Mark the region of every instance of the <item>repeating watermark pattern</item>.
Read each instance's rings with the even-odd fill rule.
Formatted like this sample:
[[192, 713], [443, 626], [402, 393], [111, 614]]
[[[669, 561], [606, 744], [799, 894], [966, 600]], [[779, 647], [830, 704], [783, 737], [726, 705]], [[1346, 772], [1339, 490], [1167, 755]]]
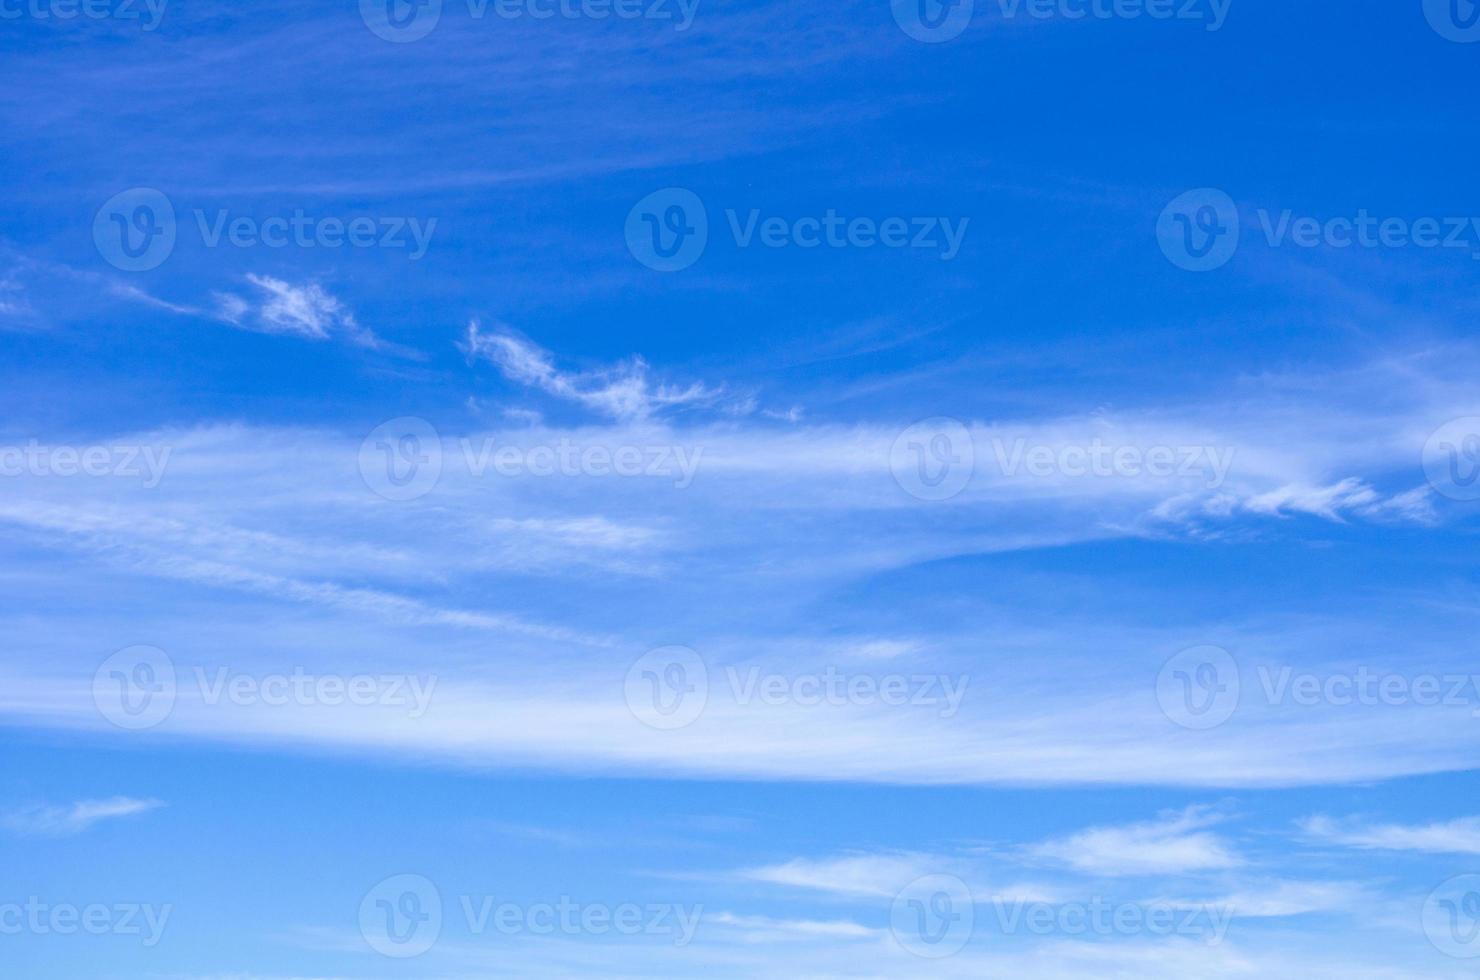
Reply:
[[177, 680], [173, 660], [161, 648], [145, 645], [135, 645], [119, 650], [103, 661], [95, 672], [92, 684], [94, 704], [101, 715], [117, 727], [129, 730], [141, 730], [155, 727], [167, 718], [173, 709], [177, 694]]
[[1232, 466], [1236, 452], [1235, 448], [1197, 445], [1157, 446], [1118, 445], [1096, 438], [1085, 444], [1030, 445], [1021, 437], [1008, 444], [1000, 437], [993, 437], [992, 444], [994, 457], [1000, 472], [1007, 477], [1015, 477], [1020, 473], [1037, 478], [1068, 477], [1134, 478], [1145, 476], [1160, 478], [1201, 478], [1203, 487], [1213, 489], [1222, 486]]
[[409, 958], [421, 955], [433, 947], [440, 936], [442, 928], [443, 906], [441, 895], [435, 884], [424, 876], [412, 874], [401, 874], [386, 878], [367, 891], [360, 902], [358, 918], [361, 935], [368, 946], [377, 953], [391, 958]]
[[670, 903], [589, 903], [562, 896], [556, 901], [524, 904], [498, 901], [494, 896], [461, 895], [458, 900], [469, 932], [476, 936], [493, 932], [503, 935], [554, 935], [667, 937], [674, 946], [688, 946], [692, 941], [702, 918], [702, 906]]
[[1216, 646], [1197, 646], [1181, 652], [1169, 660], [1158, 677], [1157, 696], [1163, 712], [1173, 722], [1190, 729], [1209, 729], [1227, 722], [1251, 696], [1269, 707], [1421, 707], [1470, 708], [1474, 717], [1480, 718], [1480, 674], [1423, 672], [1409, 673], [1373, 669], [1363, 664], [1347, 671], [1307, 671], [1288, 665], [1259, 665], [1254, 672], [1254, 684], [1247, 683], [1238, 663], [1228, 651]]
[[1097, 896], [1088, 902], [1052, 902], [1033, 900], [994, 898], [992, 902], [997, 926], [1003, 934], [1030, 934], [1035, 936], [1108, 937], [1127, 936], [1178, 937], [1199, 940], [1210, 946], [1221, 945], [1234, 918], [1233, 908], [1225, 906], [1201, 905], [1176, 905], [1164, 902], [1112, 902]]
[[415, 261], [427, 254], [438, 218], [409, 216], [314, 216], [297, 207], [290, 216], [257, 217], [246, 215], [233, 215], [227, 208], [208, 213], [200, 209], [192, 209], [196, 228], [204, 245], [210, 249], [224, 244], [238, 248], [344, 248], [377, 248], [407, 251], [409, 260]]
[[387, 500], [405, 501], [422, 497], [434, 489], [441, 477], [443, 460], [442, 441], [435, 428], [423, 418], [404, 416], [385, 421], [377, 426], [362, 440], [358, 455], [358, 466], [361, 477], [368, 489]]
[[1424, 13], [1434, 31], [1447, 40], [1459, 43], [1474, 43], [1480, 40], [1480, 3], [1475, 0], [1423, 0]]
[[[477, 438], [461, 437], [456, 442], [464, 472], [473, 479], [496, 478], [606, 477], [666, 479], [677, 489], [688, 489], [696, 479], [704, 447], [662, 444], [627, 445], [581, 444], [567, 437], [532, 445], [501, 443], [491, 436]], [[446, 462], [443, 439], [427, 420], [411, 416], [392, 419], [378, 425], [362, 440], [358, 454], [358, 468], [364, 484], [374, 493], [389, 500], [404, 501], [423, 497], [438, 486]]]
[[940, 873], [920, 877], [897, 893], [891, 906], [890, 927], [895, 940], [903, 948], [923, 958], [943, 958], [956, 954], [970, 942], [980, 927], [993, 926], [1000, 935], [1018, 935], [1110, 938], [1130, 936], [1173, 937], [1197, 940], [1211, 947], [1222, 944], [1236, 915], [1231, 907], [1204, 903], [1140, 902], [1114, 902], [1097, 895], [1087, 902], [995, 896], [988, 902], [993, 918], [978, 922], [977, 904], [970, 887], [956, 875]]
[[[1447, 673], [1443, 674], [1423, 672], [1412, 675], [1372, 669], [1362, 665], [1349, 672], [1316, 673], [1296, 670], [1288, 665], [1275, 668], [1262, 665], [1256, 669], [1260, 693], [1267, 704], [1312, 707], [1323, 705], [1337, 707], [1361, 706], [1372, 707], [1463, 707], [1480, 704], [1480, 674]], [[1473, 713], [1480, 718], [1480, 708]]]
[[637, 202], [628, 213], [624, 228], [628, 249], [639, 262], [657, 271], [672, 272], [686, 268], [696, 262], [703, 253], [708, 242], [708, 216], [702, 201], [695, 193], [685, 188], [669, 187], [652, 192]]
[[764, 672], [757, 666], [743, 671], [727, 666], [724, 672], [730, 694], [736, 703], [743, 706], [758, 703], [770, 706], [794, 705], [806, 707], [816, 706], [881, 705], [892, 707], [936, 707], [941, 718], [956, 716], [969, 685], [969, 677], [962, 675], [889, 673], [881, 676], [849, 673], [830, 665], [819, 672], [786, 673]]
[[624, 683], [624, 697], [629, 710], [642, 723], [659, 730], [671, 730], [685, 727], [697, 720], [704, 711], [710, 695], [708, 666], [696, 651], [684, 646], [670, 645], [651, 650], [635, 661], [628, 670]]
[[[564, 894], [552, 902], [517, 903], [498, 900], [494, 895], [460, 894], [450, 906], [461, 914], [463, 927], [471, 935], [537, 936], [656, 937], [669, 939], [675, 947], [691, 944], [702, 918], [703, 906], [672, 903], [584, 903]], [[429, 878], [414, 874], [397, 874], [378, 883], [363, 896], [358, 910], [361, 935], [372, 950], [391, 958], [411, 958], [427, 952], [437, 943], [444, 929], [445, 910], [441, 892]]]
[[172, 446], [114, 444], [77, 446], [63, 445], [45, 445], [32, 438], [23, 446], [0, 446], [0, 477], [107, 477], [139, 480], [146, 489], [156, 488], [163, 479], [172, 450]]
[[744, 667], [726, 666], [721, 674], [725, 683], [716, 691], [710, 691], [711, 671], [702, 657], [689, 647], [667, 645], [645, 653], [628, 670], [624, 685], [624, 695], [632, 714], [649, 727], [667, 730], [684, 727], [697, 720], [717, 694], [744, 708], [752, 705], [814, 707], [876, 706], [932, 709], [942, 718], [950, 719], [958, 713], [970, 683], [968, 675], [887, 673], [880, 675], [847, 671], [831, 664], [818, 671], [769, 671], [757, 666]]
[[499, 477], [606, 476], [672, 478], [675, 489], [686, 489], [694, 482], [703, 452], [703, 446], [657, 445], [624, 445], [612, 447], [602, 444], [581, 446], [564, 436], [552, 443], [532, 446], [499, 445], [489, 436], [475, 442], [467, 438], [458, 440], [467, 472], [475, 478], [491, 473]]
[[1480, 500], [1480, 417], [1469, 416], [1452, 420], [1434, 431], [1426, 441], [1423, 451], [1423, 466], [1429, 484], [1440, 494], [1451, 499], [1462, 501]]
[[975, 446], [970, 432], [964, 424], [954, 418], [936, 417], [914, 423], [899, 434], [891, 446], [889, 457], [890, 470], [895, 481], [904, 491], [917, 499], [935, 501], [950, 499], [965, 489], [975, 471]]
[[1164, 714], [1172, 721], [1189, 729], [1204, 730], [1219, 726], [1233, 716], [1241, 701], [1241, 679], [1237, 663], [1227, 650], [1213, 645], [1200, 645], [1181, 651], [1166, 662], [1158, 675], [1156, 691], [1158, 701]]
[[1469, 873], [1455, 876], [1442, 883], [1431, 892], [1424, 903], [1422, 918], [1425, 934], [1433, 945], [1444, 954], [1455, 958], [1468, 959], [1480, 958], [1480, 874]]
[[896, 942], [904, 949], [923, 958], [938, 959], [957, 954], [971, 940], [975, 926], [975, 901], [970, 889], [961, 878], [948, 874], [930, 874], [917, 879], [898, 892], [891, 903], [890, 930]]
[[[954, 260], [961, 248], [970, 219], [933, 216], [846, 217], [830, 207], [822, 214], [792, 218], [776, 215], [763, 215], [760, 209], [724, 209], [724, 226], [737, 249], [758, 245], [770, 249], [793, 248], [913, 249], [935, 252], [942, 261]], [[658, 271], [673, 272], [692, 266], [704, 254], [709, 238], [709, 215], [701, 199], [689, 189], [670, 187], [649, 194], [630, 209], [624, 226], [628, 250], [641, 263]]]
[[896, 23], [911, 38], [926, 43], [942, 43], [959, 37], [969, 26], [973, 16], [975, 0], [891, 0], [891, 9]]
[[110, 20], [138, 22], [142, 31], [151, 32], [161, 26], [169, 0], [0, 0], [0, 20], [14, 20], [29, 19], [45, 21], [72, 21], [80, 18], [95, 21]]
[[[312, 215], [297, 207], [290, 215], [262, 217], [234, 214], [229, 209], [192, 209], [193, 226], [204, 248], [298, 248], [302, 249], [377, 248], [406, 251], [411, 262], [425, 256], [438, 223], [436, 217]], [[93, 234], [98, 251], [107, 262], [124, 271], [147, 271], [160, 265], [173, 253], [180, 232], [173, 203], [164, 193], [152, 188], [132, 188], [107, 200], [94, 217]]]
[[[1201, 24], [1207, 32], [1219, 31], [1226, 21], [1233, 0], [995, 0], [995, 13], [1002, 21], [1019, 19], [1079, 21], [1144, 20], [1181, 21]], [[967, 29], [974, 15], [977, 0], [890, 0], [895, 21], [910, 38], [927, 43], [939, 43], [959, 37]]]
[[105, 660], [94, 673], [92, 686], [94, 702], [101, 715], [116, 726], [133, 731], [156, 727], [170, 717], [183, 694], [211, 708], [225, 704], [238, 707], [385, 707], [401, 709], [413, 720], [424, 716], [430, 705], [437, 682], [437, 675], [377, 674], [348, 674], [312, 672], [298, 665], [288, 672], [247, 673], [227, 667], [208, 668], [193, 666], [183, 680], [171, 657], [156, 646], [138, 645], [122, 649]]
[[[552, 19], [573, 20], [643, 20], [672, 25], [675, 31], [686, 31], [692, 24], [698, 11], [699, 0], [464, 0], [467, 16], [476, 22], [491, 17], [503, 20], [547, 21]], [[396, 43], [407, 43], [425, 38], [437, 27], [443, 14], [444, 0], [360, 0], [361, 17], [366, 25], [377, 37]]]
[[[1354, 215], [1319, 218], [1284, 209], [1277, 213], [1261, 208], [1254, 211], [1255, 221], [1268, 248], [1389, 249], [1407, 248], [1464, 250], [1474, 259], [1480, 260], [1480, 217], [1463, 216], [1379, 217], [1362, 207]], [[1225, 192], [1210, 187], [1182, 193], [1165, 207], [1157, 223], [1157, 237], [1163, 253], [1175, 265], [1188, 271], [1205, 272], [1225, 266], [1240, 246], [1241, 236], [1240, 214], [1237, 206]]]
[[1226, 265], [1237, 250], [1241, 234], [1238, 207], [1226, 192], [1212, 188], [1200, 188], [1185, 192], [1168, 203], [1159, 216], [1156, 228], [1157, 239], [1164, 255], [1175, 265], [1188, 271], [1208, 272]]
[[23, 902], [0, 902], [0, 935], [11, 936], [26, 934], [41, 936], [107, 935], [137, 937], [145, 948], [156, 947], [163, 937], [174, 908], [172, 904], [114, 903], [90, 903], [81, 905], [64, 902], [48, 902], [36, 896], [30, 896]]
[[168, 258], [175, 246], [177, 231], [173, 204], [162, 192], [152, 188], [140, 187], [123, 191], [108, 199], [96, 212], [93, 224], [93, 237], [96, 248], [105, 261], [123, 271], [140, 272], [156, 268]]
[[[989, 459], [1003, 478], [1066, 479], [1126, 479], [1149, 478], [1197, 481], [1203, 488], [1214, 489], [1224, 485], [1237, 455], [1235, 447], [1206, 445], [1144, 445], [1109, 442], [1099, 436], [1082, 443], [1031, 443], [1027, 438], [992, 436]], [[907, 494], [922, 500], [940, 501], [955, 497], [968, 487], [977, 470], [977, 453], [972, 432], [957, 419], [938, 417], [919, 421], [901, 432], [890, 447], [889, 466], [895, 481]]]

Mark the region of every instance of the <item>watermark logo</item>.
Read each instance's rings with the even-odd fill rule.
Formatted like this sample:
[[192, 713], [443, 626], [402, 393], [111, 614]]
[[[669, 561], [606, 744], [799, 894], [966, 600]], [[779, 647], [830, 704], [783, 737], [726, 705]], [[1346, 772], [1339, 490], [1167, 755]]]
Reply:
[[1475, 0], [1423, 0], [1425, 16], [1434, 31], [1447, 40], [1459, 43], [1471, 43], [1480, 41], [1480, 3]]
[[946, 720], [957, 715], [969, 687], [970, 677], [963, 674], [890, 673], [879, 675], [846, 671], [832, 664], [820, 670], [768, 671], [759, 666], [724, 666], [725, 684], [710, 690], [708, 665], [701, 656], [689, 647], [673, 646], [648, 652], [628, 670], [624, 691], [629, 708], [636, 717], [653, 728], [672, 729], [691, 725], [706, 709], [715, 694], [726, 695], [731, 703], [746, 708], [757, 704], [769, 707], [840, 708], [849, 706], [934, 708]]
[[708, 239], [708, 221], [706, 209], [697, 195], [687, 189], [671, 187], [656, 191], [642, 198], [630, 211], [626, 219], [625, 233], [628, 249], [639, 262], [657, 271], [671, 272], [686, 268], [696, 262], [703, 253]]
[[[1480, 262], [1480, 216], [1422, 216], [1415, 218], [1373, 215], [1367, 208], [1359, 208], [1353, 214], [1330, 217], [1303, 216], [1287, 208], [1277, 212], [1261, 207], [1252, 213], [1266, 247], [1344, 250], [1358, 248], [1367, 250], [1413, 248], [1467, 252], [1472, 259]], [[1163, 252], [1174, 265], [1193, 272], [1207, 272], [1228, 263], [1240, 244], [1241, 229], [1239, 209], [1227, 194], [1211, 187], [1185, 192], [1166, 206], [1157, 223], [1157, 237]]]
[[971, 434], [964, 424], [954, 418], [936, 417], [917, 422], [900, 433], [891, 446], [889, 458], [890, 469], [896, 483], [908, 494], [922, 500], [939, 501], [954, 497], [966, 487], [975, 470], [975, 449]]
[[93, 238], [100, 255], [110, 264], [123, 271], [140, 272], [155, 269], [166, 260], [174, 249], [177, 233], [175, 214], [172, 203], [162, 192], [152, 188], [137, 187], [115, 194], [98, 209], [93, 222]]
[[406, 501], [422, 497], [434, 489], [441, 476], [443, 459], [441, 438], [432, 425], [420, 417], [407, 416], [387, 420], [371, 431], [362, 442], [358, 454], [358, 466], [363, 482], [371, 491], [388, 500]]
[[145, 645], [136, 645], [119, 650], [104, 660], [95, 672], [92, 683], [94, 704], [101, 715], [117, 727], [128, 730], [142, 730], [155, 727], [167, 718], [173, 709], [177, 694], [177, 682], [175, 668], [171, 659], [161, 648]]
[[[744, 210], [725, 208], [723, 226], [736, 248], [861, 249], [923, 250], [936, 252], [942, 261], [952, 261], [960, 252], [970, 219], [941, 216], [845, 216], [832, 207], [819, 214], [791, 217], [764, 214], [757, 207]], [[658, 271], [678, 271], [695, 263], [704, 252], [709, 236], [708, 214], [702, 201], [692, 192], [682, 188], [665, 188], [642, 199], [629, 213], [624, 230], [629, 251], [643, 264]]]
[[703, 658], [691, 648], [674, 645], [657, 648], [645, 654], [632, 664], [627, 673], [624, 686], [624, 696], [629, 709], [640, 722], [658, 730], [673, 730], [691, 725], [703, 712], [708, 702], [709, 694], [708, 670]]
[[942, 43], [958, 37], [967, 29], [973, 16], [975, 0], [891, 0], [892, 13], [897, 24], [912, 39], [926, 43]]
[[1160, 247], [1167, 259], [1180, 268], [1195, 272], [1206, 272], [1220, 268], [1232, 258], [1238, 247], [1240, 236], [1238, 207], [1225, 192], [1212, 188], [1201, 188], [1188, 191], [1173, 199], [1162, 211], [1157, 223], [1156, 232]]
[[436, 27], [441, 17], [443, 0], [360, 0], [361, 17], [372, 33], [385, 40], [396, 43], [412, 42], [425, 37]]
[[933, 874], [919, 878], [900, 891], [892, 902], [890, 916], [890, 931], [899, 945], [917, 956], [934, 959], [948, 957], [960, 951], [971, 939], [975, 923], [975, 904], [970, 889], [960, 878], [947, 874]]
[[1243, 685], [1244, 673], [1228, 652], [1216, 646], [1200, 646], [1183, 651], [1169, 661], [1158, 676], [1157, 698], [1168, 719], [1190, 729], [1207, 729], [1223, 724], [1246, 703], [1256, 702], [1270, 707], [1325, 708], [1470, 708], [1473, 717], [1480, 717], [1480, 673], [1403, 673], [1361, 665], [1352, 670], [1300, 671], [1293, 666], [1260, 664], [1253, 672], [1258, 685]]
[[1433, 432], [1426, 442], [1423, 451], [1423, 466], [1428, 481], [1435, 490], [1444, 496], [1455, 500], [1466, 501], [1480, 500], [1480, 417], [1470, 416], [1452, 420]]
[[1480, 957], [1480, 874], [1463, 874], [1449, 879], [1433, 890], [1425, 901], [1422, 917], [1424, 930], [1431, 943], [1444, 954], [1455, 958], [1470, 959]]
[[1187, 729], [1204, 730], [1219, 726], [1230, 719], [1239, 706], [1241, 694], [1241, 679], [1237, 663], [1228, 651], [1216, 646], [1204, 645], [1183, 650], [1168, 660], [1158, 675], [1156, 693], [1161, 710], [1169, 720]]
[[392, 958], [411, 958], [427, 952], [439, 939], [442, 927], [442, 898], [435, 884], [424, 876], [413, 874], [400, 874], [385, 879], [370, 889], [362, 898], [359, 908], [359, 929], [366, 944], [377, 953]]

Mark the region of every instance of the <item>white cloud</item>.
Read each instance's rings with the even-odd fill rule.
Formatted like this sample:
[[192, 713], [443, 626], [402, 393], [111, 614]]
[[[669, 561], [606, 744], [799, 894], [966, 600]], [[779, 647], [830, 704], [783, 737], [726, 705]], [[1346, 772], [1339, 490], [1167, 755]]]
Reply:
[[0, 815], [0, 824], [14, 833], [42, 836], [68, 836], [82, 833], [101, 821], [138, 815], [164, 806], [163, 802], [152, 799], [139, 799], [120, 796], [101, 800], [85, 800], [63, 806], [36, 805], [15, 809]]
[[920, 877], [945, 871], [951, 862], [927, 854], [863, 854], [815, 860], [795, 859], [784, 863], [743, 870], [737, 874], [741, 879], [850, 896], [889, 897]]
[[742, 931], [744, 940], [758, 943], [788, 940], [817, 939], [879, 939], [882, 935], [880, 930], [869, 928], [848, 920], [783, 920], [754, 915], [745, 916], [725, 912], [705, 917], [705, 923], [729, 927]]
[[[267, 275], [247, 274], [246, 279], [260, 290], [256, 303], [237, 294], [221, 292], [213, 294], [216, 302], [215, 317], [236, 326], [272, 334], [280, 334], [320, 341], [339, 335], [362, 347], [393, 352], [405, 356], [416, 356], [415, 352], [384, 341], [373, 332], [360, 326], [348, 306], [315, 283], [294, 284]], [[186, 308], [168, 307], [180, 312], [192, 312]]]
[[1415, 851], [1437, 853], [1480, 855], [1480, 817], [1469, 817], [1423, 825], [1365, 824], [1349, 821], [1337, 821], [1319, 814], [1301, 822], [1301, 828], [1307, 835], [1329, 843], [1365, 850]]
[[1195, 904], [1229, 909], [1238, 918], [1271, 918], [1323, 912], [1349, 911], [1357, 907], [1366, 897], [1366, 892], [1360, 885], [1344, 882], [1283, 881], [1244, 889], [1198, 903], [1180, 903], [1190, 907]]
[[1221, 819], [1205, 807], [1190, 807], [1179, 813], [1169, 813], [1154, 821], [1124, 825], [1092, 828], [1066, 837], [1032, 846], [1027, 850], [1032, 856], [1068, 866], [1083, 873], [1105, 876], [1172, 874], [1233, 868], [1244, 863], [1223, 839], [1205, 829]]
[[562, 372], [555, 366], [552, 353], [507, 331], [482, 332], [475, 320], [469, 324], [462, 350], [471, 357], [481, 358], [495, 365], [510, 380], [583, 405], [616, 420], [643, 420], [666, 408], [712, 400], [719, 394], [696, 382], [684, 388], [649, 384], [648, 365], [640, 358], [611, 367], [585, 373]]

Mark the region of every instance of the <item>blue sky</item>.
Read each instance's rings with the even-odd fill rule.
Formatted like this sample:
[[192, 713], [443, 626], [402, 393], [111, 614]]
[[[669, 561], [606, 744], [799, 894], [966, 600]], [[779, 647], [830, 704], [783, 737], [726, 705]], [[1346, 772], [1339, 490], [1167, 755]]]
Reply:
[[883, 0], [822, 6], [631, 0], [289, 4], [0, 0], [0, 373], [0, 604], [9, 641], [0, 669], [0, 958], [5, 976], [265, 980], [516, 977], [1472, 977], [1480, 958], [1480, 661], [1476, 660], [1480, 195], [1473, 177], [1480, 9], [1464, 0], [1283, 4], [1254, 0]]

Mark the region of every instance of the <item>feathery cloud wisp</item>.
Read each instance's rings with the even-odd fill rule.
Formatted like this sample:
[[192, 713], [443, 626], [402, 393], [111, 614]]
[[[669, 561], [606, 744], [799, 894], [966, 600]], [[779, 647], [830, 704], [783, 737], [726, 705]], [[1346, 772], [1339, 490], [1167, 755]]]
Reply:
[[82, 833], [101, 821], [138, 815], [165, 806], [163, 802], [152, 799], [139, 799], [120, 796], [101, 800], [86, 800], [63, 806], [36, 805], [12, 810], [0, 817], [0, 825], [15, 833], [38, 836], [67, 836]]

